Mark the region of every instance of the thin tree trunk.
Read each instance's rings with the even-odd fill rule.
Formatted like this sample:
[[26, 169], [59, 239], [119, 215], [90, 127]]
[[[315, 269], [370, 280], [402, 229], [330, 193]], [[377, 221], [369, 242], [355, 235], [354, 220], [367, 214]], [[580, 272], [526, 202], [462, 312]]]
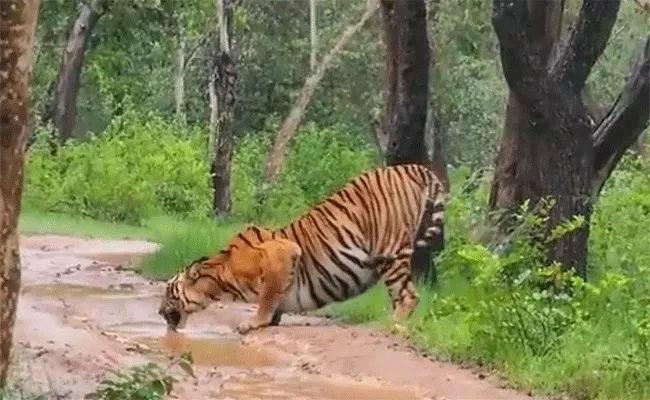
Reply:
[[74, 24], [62, 56], [56, 83], [56, 90], [50, 106], [43, 115], [43, 123], [52, 122], [59, 142], [63, 143], [72, 137], [76, 121], [77, 101], [83, 64], [89, 40], [99, 20], [106, 12], [110, 4], [109, 0], [94, 0], [89, 3], [80, 2], [81, 11]]
[[175, 82], [175, 109], [176, 119], [183, 124], [186, 122], [185, 105], [185, 78], [186, 50], [186, 39], [184, 30], [179, 26], [178, 40], [177, 59]]
[[381, 120], [381, 130], [378, 138], [382, 138], [382, 144], [383, 156], [386, 157], [391, 128], [391, 121], [393, 117], [397, 95], [397, 56], [398, 52], [397, 45], [397, 39], [394, 16], [394, 0], [380, 0], [380, 20], [382, 28], [381, 41], [385, 56], [384, 83], [384, 114]]
[[310, 12], [310, 39], [311, 43], [310, 62], [310, 71], [314, 71], [316, 67], [317, 63], [318, 45], [317, 17], [317, 0], [309, 0]]
[[28, 122], [28, 89], [31, 52], [39, 10], [40, 0], [14, 0], [0, 2], [0, 45], [0, 219], [0, 390], [5, 386], [11, 359], [11, 353], [16, 312], [21, 281], [21, 266], [19, 250], [19, 235], [17, 229], [19, 218], [23, 185], [25, 138]]
[[216, 74], [211, 71], [208, 81], [208, 85], [209, 107], [210, 111], [209, 116], [209, 139], [208, 146], [211, 159], [215, 158], [216, 141], [219, 133], [218, 128], [219, 111], [218, 106], [218, 101], [216, 89]]
[[375, 13], [377, 9], [376, 5], [369, 5], [359, 21], [353, 25], [347, 27], [335, 43], [335, 44], [328, 54], [324, 56], [314, 72], [307, 78], [302, 88], [298, 98], [280, 129], [277, 133], [271, 150], [267, 158], [264, 174], [265, 180], [268, 184], [273, 184], [276, 180], [279, 174], [289, 142], [294, 135], [305, 113], [307, 107], [318, 84], [322, 79], [326, 71], [344, 47], [350, 40], [366, 23]]
[[231, 209], [230, 180], [234, 137], [233, 126], [236, 95], [237, 77], [234, 60], [232, 56], [232, 40], [234, 5], [232, 0], [217, 0], [220, 31], [220, 47], [214, 61], [211, 78], [214, 94], [211, 93], [212, 113], [216, 113], [216, 124], [211, 120], [211, 126], [217, 125], [211, 169], [213, 189], [213, 210], [215, 217], [224, 217], [229, 215]]

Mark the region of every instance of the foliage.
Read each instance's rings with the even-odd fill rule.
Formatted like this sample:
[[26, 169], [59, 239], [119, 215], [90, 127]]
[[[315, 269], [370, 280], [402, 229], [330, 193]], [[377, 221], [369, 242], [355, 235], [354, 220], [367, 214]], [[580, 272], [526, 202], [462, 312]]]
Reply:
[[[25, 196], [25, 207], [48, 212], [57, 212], [109, 221], [142, 225], [154, 215], [165, 214], [200, 220], [209, 216], [211, 192], [209, 184], [209, 165], [204, 147], [206, 135], [202, 130], [186, 128], [182, 130], [157, 116], [126, 113], [120, 118], [113, 121], [106, 131], [83, 142], [78, 141], [57, 149], [56, 154], [52, 155], [46, 139], [41, 135], [28, 154]], [[346, 126], [334, 126], [322, 129], [310, 124], [300, 131], [294, 141], [278, 185], [271, 191], [268, 209], [258, 211], [253, 194], [262, 183], [261, 168], [270, 131], [241, 139], [234, 158], [233, 178], [234, 217], [241, 220], [257, 220], [286, 221], [288, 215], [296, 215], [341, 186], [349, 179], [372, 165], [372, 153], [366, 144], [354, 139]]]
[[109, 400], [161, 400], [167, 398], [173, 388], [173, 384], [177, 380], [167, 372], [174, 366], [179, 366], [187, 375], [195, 377], [192, 367], [193, 362], [191, 354], [187, 353], [175, 359], [167, 366], [163, 368], [154, 363], [132, 367], [125, 371], [115, 370], [110, 371], [114, 378], [107, 377], [102, 380], [96, 390], [85, 395], [84, 399]]
[[206, 216], [210, 207], [209, 168], [206, 162], [205, 135], [199, 130], [187, 130], [179, 133], [177, 127], [153, 115], [140, 116], [129, 112], [119, 118], [115, 118], [103, 134], [56, 149], [56, 154], [52, 155], [45, 135], [41, 135], [28, 154], [28, 164], [26, 176], [25, 204], [43, 211], [61, 212], [111, 221], [121, 221], [139, 225], [147, 218], [157, 213], [167, 213], [188, 216]]

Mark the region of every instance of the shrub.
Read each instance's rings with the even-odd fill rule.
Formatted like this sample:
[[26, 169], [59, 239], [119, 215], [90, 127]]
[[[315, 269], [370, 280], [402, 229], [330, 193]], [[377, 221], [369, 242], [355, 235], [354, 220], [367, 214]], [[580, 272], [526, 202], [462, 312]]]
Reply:
[[126, 114], [121, 118], [115, 119], [101, 135], [94, 135], [84, 142], [74, 141], [65, 146], [58, 147], [52, 155], [46, 139], [46, 132], [41, 131], [35, 145], [28, 152], [25, 191], [25, 206], [43, 211], [58, 212], [110, 221], [120, 221], [139, 225], [156, 213], [167, 213], [188, 216], [208, 216], [210, 201], [209, 173], [205, 150], [205, 134], [198, 130], [179, 131], [175, 126], [153, 115], [143, 117], [133, 114]]

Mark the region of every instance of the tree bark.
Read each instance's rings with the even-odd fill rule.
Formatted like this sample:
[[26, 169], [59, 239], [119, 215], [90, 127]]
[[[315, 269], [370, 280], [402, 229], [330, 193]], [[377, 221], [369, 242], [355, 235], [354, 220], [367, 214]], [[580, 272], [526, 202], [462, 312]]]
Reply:
[[559, 26], [556, 19], [561, 18], [563, 2], [552, 1], [494, 0], [492, 21], [499, 41], [504, 76], [511, 92], [505, 132], [497, 161], [496, 171], [490, 197], [490, 207], [510, 211], [529, 198], [533, 206], [549, 196], [555, 202], [549, 213], [548, 230], [576, 215], [581, 215], [586, 219], [582, 227], [548, 245], [547, 252], [549, 261], [557, 261], [586, 280], [587, 245], [592, 202], [592, 182], [594, 157], [592, 136], [595, 126], [582, 100], [582, 92], [591, 69], [604, 50], [618, 12], [621, 0], [585, 0], [570, 36], [554, 53], [558, 57], [549, 57], [555, 41], [559, 38]]
[[317, 63], [318, 45], [317, 17], [317, 0], [309, 0], [310, 16], [310, 40], [311, 44], [310, 59], [310, 71], [313, 72], [316, 68]]
[[185, 105], [185, 78], [186, 50], [186, 39], [184, 30], [180, 21], [179, 22], [178, 39], [177, 60], [175, 82], [175, 112], [177, 121], [183, 124], [186, 122]]
[[15, 0], [0, 2], [0, 51], [0, 246], [0, 390], [5, 386], [10, 363], [15, 319], [21, 280], [21, 267], [19, 251], [19, 235], [17, 229], [21, 205], [24, 165], [25, 137], [28, 124], [28, 84], [31, 52], [39, 10], [39, 0]]
[[[526, 200], [540, 197], [535, 194], [541, 192], [541, 184], [537, 175], [538, 163], [535, 159], [535, 148], [528, 134], [531, 127], [531, 118], [530, 111], [520, 104], [515, 93], [511, 90], [508, 96], [505, 118], [504, 131], [496, 160], [495, 174], [489, 199], [489, 205], [491, 209], [513, 210]], [[539, 56], [543, 65], [547, 64], [554, 44], [560, 38], [564, 5], [564, 1], [542, 0], [529, 0], [527, 4], [530, 10], [530, 18], [537, 22], [530, 32], [532, 36], [530, 40], [540, 44]]]
[[295, 134], [304, 115], [307, 107], [319, 83], [322, 79], [326, 71], [350, 40], [366, 23], [377, 11], [377, 5], [369, 2], [369, 6], [361, 17], [359, 21], [353, 25], [347, 27], [335, 43], [332, 49], [324, 56], [314, 72], [310, 74], [306, 80], [300, 92], [298, 99], [290, 111], [289, 115], [276, 135], [271, 150], [268, 155], [265, 167], [264, 175], [266, 183], [272, 185], [276, 180], [279, 174], [289, 142]]
[[396, 81], [388, 84], [388, 92], [395, 91], [388, 101], [393, 101], [392, 112], [389, 116], [389, 139], [386, 157], [388, 166], [407, 163], [428, 163], [425, 141], [425, 133], [428, 99], [429, 53], [425, 0], [395, 1], [383, 0], [382, 5], [382, 15], [388, 15], [392, 23], [385, 25], [386, 35], [394, 37], [386, 39], [387, 44], [394, 45], [396, 55], [389, 50], [388, 55], [391, 62], [395, 62], [395, 69], [389, 77]]
[[213, 210], [215, 217], [219, 218], [228, 216], [231, 210], [230, 182], [234, 135], [233, 127], [237, 85], [237, 76], [234, 59], [232, 53], [233, 18], [235, 3], [231, 0], [217, 0], [220, 31], [219, 40], [220, 44], [219, 51], [214, 60], [210, 81], [212, 82], [215, 103], [211, 104], [216, 115], [217, 134], [214, 141], [214, 149], [212, 157], [211, 168], [213, 191]]
[[99, 20], [108, 10], [111, 0], [93, 0], [89, 3], [80, 2], [81, 11], [73, 26], [66, 47], [63, 52], [57, 77], [55, 93], [49, 108], [45, 112], [42, 119], [43, 124], [51, 121], [55, 130], [54, 134], [60, 143], [64, 143], [72, 137], [76, 121], [77, 101], [82, 70], [87, 47], [91, 36]]
[[[446, 159], [444, 152], [446, 133], [441, 111], [437, 104], [435, 95], [430, 95], [428, 113], [426, 121], [427, 128], [426, 129], [425, 139], [430, 137], [430, 145], [425, 146], [431, 151], [428, 157], [431, 161], [431, 167], [443, 184], [445, 191], [449, 192], [450, 188], [450, 184]], [[427, 14], [428, 14], [427, 21], [432, 20], [434, 25], [428, 29], [430, 58], [430, 71], [436, 71], [436, 48], [435, 43], [436, 37], [435, 33], [437, 28], [437, 12], [440, 5], [440, 0], [433, 0], [427, 3], [428, 7]], [[442, 249], [442, 242], [439, 247]]]
[[376, 136], [381, 139], [383, 154], [385, 158], [390, 138], [391, 123], [394, 113], [397, 95], [397, 57], [398, 53], [397, 44], [397, 34], [395, 26], [394, 9], [394, 0], [380, 0], [380, 19], [382, 30], [381, 41], [385, 56], [384, 81], [384, 102], [385, 106], [383, 118], [378, 126], [381, 130], [376, 132]]

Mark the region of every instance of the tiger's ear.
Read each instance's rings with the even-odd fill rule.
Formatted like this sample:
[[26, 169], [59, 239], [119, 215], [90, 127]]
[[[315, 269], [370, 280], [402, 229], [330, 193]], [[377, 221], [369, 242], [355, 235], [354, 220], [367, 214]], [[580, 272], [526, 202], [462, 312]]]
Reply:
[[196, 281], [199, 277], [199, 273], [200, 263], [196, 262], [193, 262], [189, 267], [187, 270], [186, 275], [187, 279], [191, 282], [192, 282]]
[[207, 260], [209, 258], [205, 257], [202, 257], [192, 262], [190, 266], [187, 269], [186, 274], [186, 278], [191, 282], [192, 282], [196, 281], [199, 277], [200, 276], [199, 272], [201, 265], [202, 262]]

